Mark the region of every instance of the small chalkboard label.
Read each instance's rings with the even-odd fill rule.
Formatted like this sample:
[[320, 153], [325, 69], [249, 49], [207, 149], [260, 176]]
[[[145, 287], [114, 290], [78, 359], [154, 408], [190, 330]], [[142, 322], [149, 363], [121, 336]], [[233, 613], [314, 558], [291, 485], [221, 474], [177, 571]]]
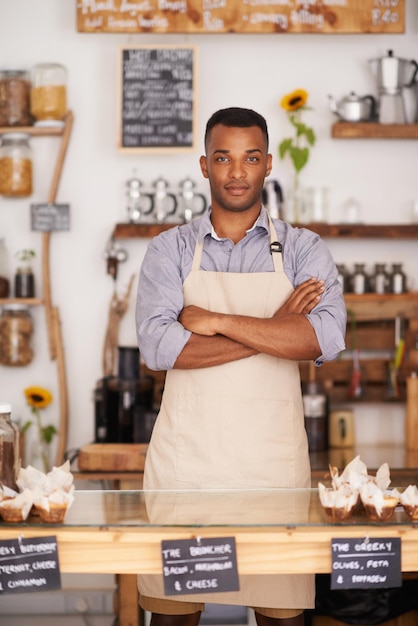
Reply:
[[69, 230], [70, 226], [70, 209], [69, 204], [63, 204], [46, 203], [42, 204], [31, 204], [31, 230], [45, 232], [52, 231]]
[[18, 539], [0, 541], [0, 594], [23, 593], [44, 591], [61, 588], [61, 583], [56, 536], [32, 538], [26, 539], [22, 537]]
[[120, 49], [118, 121], [118, 148], [122, 151], [133, 152], [144, 151], [154, 151], [193, 150], [195, 145], [196, 93], [196, 49], [192, 46], [156, 46], [152, 47], [138, 46]]
[[332, 564], [331, 589], [390, 588], [402, 586], [401, 561], [401, 543], [400, 538], [391, 538], [365, 539], [341, 538], [332, 540]]
[[239, 580], [237, 567], [235, 537], [230, 537], [218, 538], [183, 540], [172, 540], [162, 541], [162, 552], [164, 587], [166, 595], [175, 595], [222, 592], [239, 590]]

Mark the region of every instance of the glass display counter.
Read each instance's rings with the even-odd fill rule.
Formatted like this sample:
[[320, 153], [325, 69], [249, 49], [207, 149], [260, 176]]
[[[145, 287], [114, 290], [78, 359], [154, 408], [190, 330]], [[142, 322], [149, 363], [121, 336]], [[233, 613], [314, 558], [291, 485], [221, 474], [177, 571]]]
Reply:
[[236, 540], [239, 573], [246, 574], [295, 573], [329, 573], [331, 569], [331, 538], [359, 538], [400, 537], [402, 545], [402, 572], [418, 571], [418, 525], [413, 524], [401, 507], [397, 508], [392, 521], [371, 523], [361, 509], [342, 524], [332, 524], [320, 503], [317, 490], [270, 489], [266, 490], [184, 491], [76, 491], [74, 503], [67, 513], [64, 524], [58, 525], [42, 523], [38, 517], [31, 515], [23, 525], [0, 523], [0, 539], [24, 537], [57, 536], [60, 564], [62, 572], [133, 574], [141, 573], [158, 574], [162, 571], [161, 540], [234, 536]]

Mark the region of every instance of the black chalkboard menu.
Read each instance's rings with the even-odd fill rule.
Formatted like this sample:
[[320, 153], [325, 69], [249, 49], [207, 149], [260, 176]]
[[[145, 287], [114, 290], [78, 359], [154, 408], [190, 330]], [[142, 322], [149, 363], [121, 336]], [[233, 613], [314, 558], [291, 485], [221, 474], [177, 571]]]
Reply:
[[196, 48], [192, 46], [132, 46], [120, 48], [118, 126], [118, 147], [121, 152], [154, 151], [189, 151], [195, 148], [196, 93], [197, 57]]

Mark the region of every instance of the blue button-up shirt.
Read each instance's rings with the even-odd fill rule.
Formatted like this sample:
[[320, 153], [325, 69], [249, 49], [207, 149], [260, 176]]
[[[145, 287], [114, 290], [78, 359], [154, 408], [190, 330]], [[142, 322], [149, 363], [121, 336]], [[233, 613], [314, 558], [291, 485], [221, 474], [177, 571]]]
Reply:
[[[235, 244], [228, 238], [222, 239], [217, 236], [212, 227], [209, 210], [201, 217], [187, 224], [172, 228], [155, 237], [149, 244], [141, 267], [138, 285], [136, 313], [136, 325], [139, 349], [146, 364], [152, 370], [170, 370], [191, 335], [177, 320], [184, 305], [183, 292], [183, 283], [191, 270], [196, 241], [204, 240], [200, 270], [210, 271], [248, 273], [274, 271], [270, 242], [269, 224], [266, 210], [261, 212], [256, 222], [243, 239]], [[346, 312], [343, 294], [338, 280], [336, 267], [328, 248], [318, 235], [304, 228], [297, 228], [277, 219], [273, 220], [278, 240], [282, 245], [284, 271], [294, 287], [312, 277], [324, 280], [326, 289], [319, 302], [307, 317], [314, 329], [321, 349], [321, 355], [316, 361], [316, 366], [333, 359], [345, 348]]]

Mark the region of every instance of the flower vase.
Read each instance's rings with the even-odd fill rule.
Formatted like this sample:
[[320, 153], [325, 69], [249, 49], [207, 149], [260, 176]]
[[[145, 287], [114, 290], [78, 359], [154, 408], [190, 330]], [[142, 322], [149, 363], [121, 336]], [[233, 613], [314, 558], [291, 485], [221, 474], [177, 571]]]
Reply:
[[287, 221], [293, 224], [298, 224], [305, 221], [305, 210], [306, 208], [304, 200], [304, 195], [302, 190], [299, 185], [299, 180], [296, 176], [293, 187], [289, 193], [288, 198], [286, 203], [287, 209], [286, 213], [288, 213], [286, 217]]
[[31, 443], [30, 454], [30, 465], [31, 465], [40, 471], [44, 473], [48, 473], [51, 468], [51, 455], [50, 446], [47, 442], [40, 440], [36, 437]]

